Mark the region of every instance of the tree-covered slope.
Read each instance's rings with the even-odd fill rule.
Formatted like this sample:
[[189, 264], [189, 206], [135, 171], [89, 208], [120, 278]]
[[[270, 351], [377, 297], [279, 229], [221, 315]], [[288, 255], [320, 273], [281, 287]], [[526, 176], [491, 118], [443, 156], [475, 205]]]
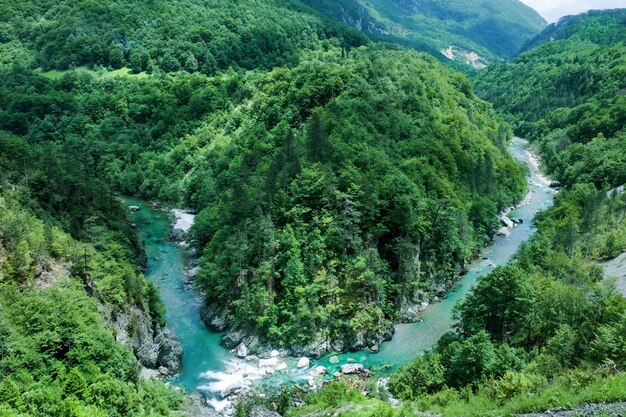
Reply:
[[[142, 343], [151, 343], [164, 324], [164, 312], [156, 288], [146, 283], [136, 263], [140, 248], [119, 203], [97, 180], [72, 172], [74, 158], [69, 154], [61, 157], [55, 145], [33, 145], [13, 135], [0, 131], [0, 300], [0, 414], [4, 416], [146, 416], [167, 415], [181, 406], [181, 394], [159, 381], [147, 381], [140, 378], [140, 366], [169, 366], [174, 372], [179, 362], [147, 364], [137, 352], [142, 347], [131, 342], [121, 343], [123, 339], [136, 339], [137, 332], [146, 330]], [[124, 328], [122, 316], [133, 323]]]
[[600, 45], [609, 45], [626, 39], [626, 9], [618, 9], [609, 11], [598, 11], [592, 10], [582, 14], [562, 17], [558, 22], [551, 24], [536, 36], [528, 41], [522, 48], [520, 52], [524, 52], [542, 44], [558, 40], [577, 39], [585, 39]]
[[51, 79], [19, 68], [5, 71], [1, 84], [0, 126], [35, 142], [62, 142], [87, 171], [119, 191], [188, 206], [200, 211], [194, 236], [205, 251], [199, 283], [206, 292], [208, 304], [218, 312], [228, 311], [230, 328], [272, 337], [275, 342], [289, 346], [336, 340], [338, 348], [376, 345], [386, 335], [400, 305], [426, 298], [449, 283], [478, 248], [494, 234], [497, 210], [519, 198], [523, 187], [520, 169], [505, 152], [509, 130], [497, 120], [488, 105], [475, 97], [465, 77], [452, 73], [432, 58], [409, 52], [375, 48], [353, 50], [347, 56], [342, 39], [319, 42], [317, 51], [303, 54], [299, 65], [267, 71], [227, 71], [211, 77], [200, 74], [121, 76], [75, 71]]
[[[393, 375], [389, 382], [390, 393], [404, 401], [399, 410], [382, 401], [389, 393], [369, 386], [365, 395], [337, 382], [305, 399], [305, 406], [287, 411], [290, 416], [334, 414], [340, 411], [345, 416], [378, 415], [410, 415], [476, 416], [519, 415], [563, 408], [570, 409], [582, 404], [622, 402], [626, 399], [626, 299], [605, 276], [601, 263], [626, 251], [626, 195], [617, 188], [626, 182], [626, 103], [623, 92], [626, 86], [626, 54], [621, 23], [623, 11], [592, 12], [566, 21], [575, 27], [559, 29], [567, 33], [524, 53], [511, 63], [495, 65], [477, 75], [478, 89], [514, 120], [520, 133], [529, 134], [542, 157], [545, 168], [565, 185], [558, 193], [554, 206], [536, 215], [537, 232], [522, 246], [510, 265], [496, 269], [478, 282], [466, 298], [456, 305], [456, 325], [454, 331], [443, 336], [433, 348]], [[590, 405], [583, 414], [601, 415], [614, 413]], [[615, 414], [622, 412], [623, 404], [617, 404]]]
[[26, 1], [8, 0], [3, 2], [0, 20], [0, 64], [20, 60], [19, 64], [50, 69], [66, 69], [80, 66], [95, 67], [100, 66], [116, 68], [126, 66], [138, 71], [159, 69], [168, 72], [183, 70], [210, 74], [230, 66], [247, 68], [272, 67], [296, 63], [301, 50], [317, 47], [317, 41], [342, 34], [348, 46], [364, 43], [366, 39], [355, 31], [314, 14], [307, 8], [295, 1], [261, 0], [238, 2], [223, 0], [185, 0], [174, 2], [162, 0], [84, 2], [79, 0], [47, 1]]
[[351, 25], [379, 39], [385, 39], [404, 43], [422, 50], [438, 51], [453, 46], [477, 53], [491, 60], [500, 57], [512, 57], [526, 41], [542, 30], [546, 23], [544, 19], [532, 9], [517, 0], [496, 1], [468, 0], [454, 2], [437, 0], [420, 1], [408, 0], [352, 0], [330, 1], [302, 0], [308, 5], [337, 20]]
[[555, 28], [548, 29], [548, 33], [557, 32], [563, 34], [522, 54], [510, 63], [494, 65], [475, 76], [476, 88], [480, 95], [493, 102], [498, 109], [509, 114], [520, 134], [541, 141], [546, 165], [557, 178], [567, 184], [572, 184], [579, 180], [592, 183], [599, 187], [620, 185], [626, 182], [624, 151], [624, 127], [626, 123], [626, 33], [622, 22], [626, 14], [623, 9], [600, 12], [592, 12], [573, 18], [568, 18]]

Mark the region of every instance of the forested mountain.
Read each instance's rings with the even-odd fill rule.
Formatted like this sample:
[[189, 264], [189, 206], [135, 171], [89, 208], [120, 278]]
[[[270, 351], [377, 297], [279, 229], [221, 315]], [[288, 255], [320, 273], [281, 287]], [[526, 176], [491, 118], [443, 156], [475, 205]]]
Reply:
[[624, 153], [624, 127], [626, 123], [626, 33], [624, 24], [626, 9], [599, 12], [592, 12], [565, 20], [558, 25], [548, 28], [539, 38], [555, 38], [522, 54], [510, 63], [494, 65], [477, 75], [475, 79], [477, 91], [502, 111], [510, 115], [519, 133], [533, 139], [540, 141], [548, 168], [562, 182], [570, 185], [579, 181], [591, 183], [598, 187], [622, 185], [626, 180]]
[[475, 52], [486, 59], [471, 61], [478, 66], [499, 57], [513, 57], [523, 44], [545, 27], [546, 22], [536, 11], [516, 0], [497, 1], [471, 0], [455, 1], [429, 0], [425, 1], [405, 0], [301, 0], [306, 4], [337, 20], [348, 24], [368, 34], [375, 39], [387, 40], [430, 52], [436, 55], [452, 46], [452, 52], [457, 60], [463, 62], [470, 59], [469, 52]]
[[[538, 231], [521, 249], [512, 265], [498, 269], [480, 281], [469, 296], [457, 306], [457, 329], [440, 340], [435, 348], [395, 375], [390, 382], [392, 393], [418, 402], [418, 408], [453, 415], [488, 415], [517, 413], [554, 405], [556, 396], [566, 397], [569, 404], [625, 399], [626, 393], [623, 372], [626, 366], [626, 300], [604, 279], [599, 262], [613, 258], [626, 251], [626, 194], [612, 190], [626, 182], [626, 99], [626, 48], [624, 34], [624, 9], [589, 13], [562, 20], [537, 38], [539, 45], [523, 53], [512, 62], [494, 65], [476, 75], [477, 91], [511, 117], [519, 133], [530, 137], [543, 158], [545, 168], [565, 185], [552, 208], [536, 216]], [[469, 397], [463, 390], [468, 385], [474, 388]]]
[[159, 69], [166, 72], [183, 71], [211, 74], [231, 66], [248, 69], [268, 68], [296, 63], [302, 50], [317, 48], [320, 40], [339, 36], [345, 41], [345, 47], [358, 46], [367, 40], [357, 31], [312, 14], [311, 10], [294, 0], [260, 0], [241, 2], [222, 0], [184, 0], [173, 2], [164, 0], [87, 2], [79, 0], [47, 1], [3, 0], [0, 22], [0, 63], [14, 63], [25, 66], [60, 70], [84, 66], [91, 68], [100, 66], [114, 68], [127, 66], [138, 72]]
[[589, 13], [565, 19], [537, 37], [536, 46], [523, 53], [512, 62], [492, 65], [475, 77], [477, 91], [513, 120], [518, 133], [530, 137], [543, 158], [545, 169], [565, 185], [558, 195], [552, 208], [538, 214], [535, 220], [538, 231], [519, 251], [511, 265], [498, 268], [482, 279], [456, 309], [457, 329], [441, 338], [435, 347], [392, 376], [388, 386], [392, 394], [404, 400], [402, 408], [396, 411], [383, 401], [385, 393], [362, 395], [340, 383], [333, 384], [318, 394], [308, 397], [304, 409], [292, 409], [289, 416], [320, 415], [341, 410], [346, 416], [377, 415], [415, 415], [419, 412], [437, 413], [446, 416], [513, 415], [581, 404], [626, 400], [626, 299], [604, 278], [601, 263], [626, 251], [626, 195], [617, 188], [626, 182], [626, 95], [626, 47], [624, 43], [624, 10]]

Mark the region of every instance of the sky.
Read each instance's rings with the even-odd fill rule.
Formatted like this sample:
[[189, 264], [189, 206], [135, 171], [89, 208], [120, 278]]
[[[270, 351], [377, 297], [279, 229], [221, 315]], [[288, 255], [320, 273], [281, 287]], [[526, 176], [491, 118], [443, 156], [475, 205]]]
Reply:
[[524, 3], [530, 6], [536, 10], [549, 22], [553, 22], [566, 15], [578, 14], [591, 9], [626, 8], [626, 0], [520, 0]]

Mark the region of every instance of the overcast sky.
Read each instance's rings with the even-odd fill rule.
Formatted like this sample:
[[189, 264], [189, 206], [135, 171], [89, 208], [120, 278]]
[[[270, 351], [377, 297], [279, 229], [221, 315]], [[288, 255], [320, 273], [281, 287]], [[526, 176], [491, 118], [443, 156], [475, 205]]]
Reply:
[[592, 9], [626, 8], [626, 0], [520, 0], [536, 10], [549, 22], [553, 22], [566, 15], [578, 14], [587, 10]]

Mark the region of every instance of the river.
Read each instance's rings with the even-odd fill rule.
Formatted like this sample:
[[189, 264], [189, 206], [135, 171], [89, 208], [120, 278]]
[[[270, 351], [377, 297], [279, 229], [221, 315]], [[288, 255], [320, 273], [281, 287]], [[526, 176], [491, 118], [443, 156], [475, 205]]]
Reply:
[[[182, 372], [171, 380], [191, 391], [198, 390], [204, 394], [215, 408], [219, 409], [228, 404], [219, 398], [219, 393], [230, 386], [258, 384], [262, 388], [274, 388], [283, 383], [309, 383], [309, 369], [303, 370], [295, 368], [295, 358], [280, 358], [288, 364], [288, 369], [270, 376], [258, 367], [258, 363], [245, 361], [237, 358], [219, 345], [220, 335], [207, 330], [199, 316], [201, 298], [189, 287], [186, 268], [189, 260], [188, 250], [183, 246], [173, 243], [168, 239], [172, 218], [168, 212], [154, 209], [135, 199], [125, 199], [127, 204], [137, 205], [142, 208], [132, 215], [142, 235], [148, 257], [148, 267], [145, 277], [157, 285], [167, 309], [167, 322], [180, 338], [184, 351]], [[506, 237], [496, 237], [493, 244], [483, 250], [478, 260], [472, 263], [453, 290], [442, 300], [429, 306], [423, 313], [421, 322], [397, 325], [393, 340], [382, 345], [379, 353], [357, 352], [338, 355], [339, 364], [329, 364], [329, 356], [313, 362], [312, 366], [322, 365], [328, 368], [330, 375], [338, 369], [340, 364], [358, 362], [373, 370], [375, 374], [383, 375], [400, 365], [404, 364], [434, 344], [453, 325], [452, 312], [455, 302], [463, 298], [480, 277], [487, 274], [496, 266], [507, 264], [522, 242], [528, 239], [534, 232], [532, 220], [537, 212], [552, 206], [555, 190], [549, 188], [549, 180], [540, 172], [536, 159], [526, 149], [527, 141], [515, 137], [508, 148], [515, 158], [528, 165], [530, 172], [528, 197], [508, 216], [524, 220]]]

